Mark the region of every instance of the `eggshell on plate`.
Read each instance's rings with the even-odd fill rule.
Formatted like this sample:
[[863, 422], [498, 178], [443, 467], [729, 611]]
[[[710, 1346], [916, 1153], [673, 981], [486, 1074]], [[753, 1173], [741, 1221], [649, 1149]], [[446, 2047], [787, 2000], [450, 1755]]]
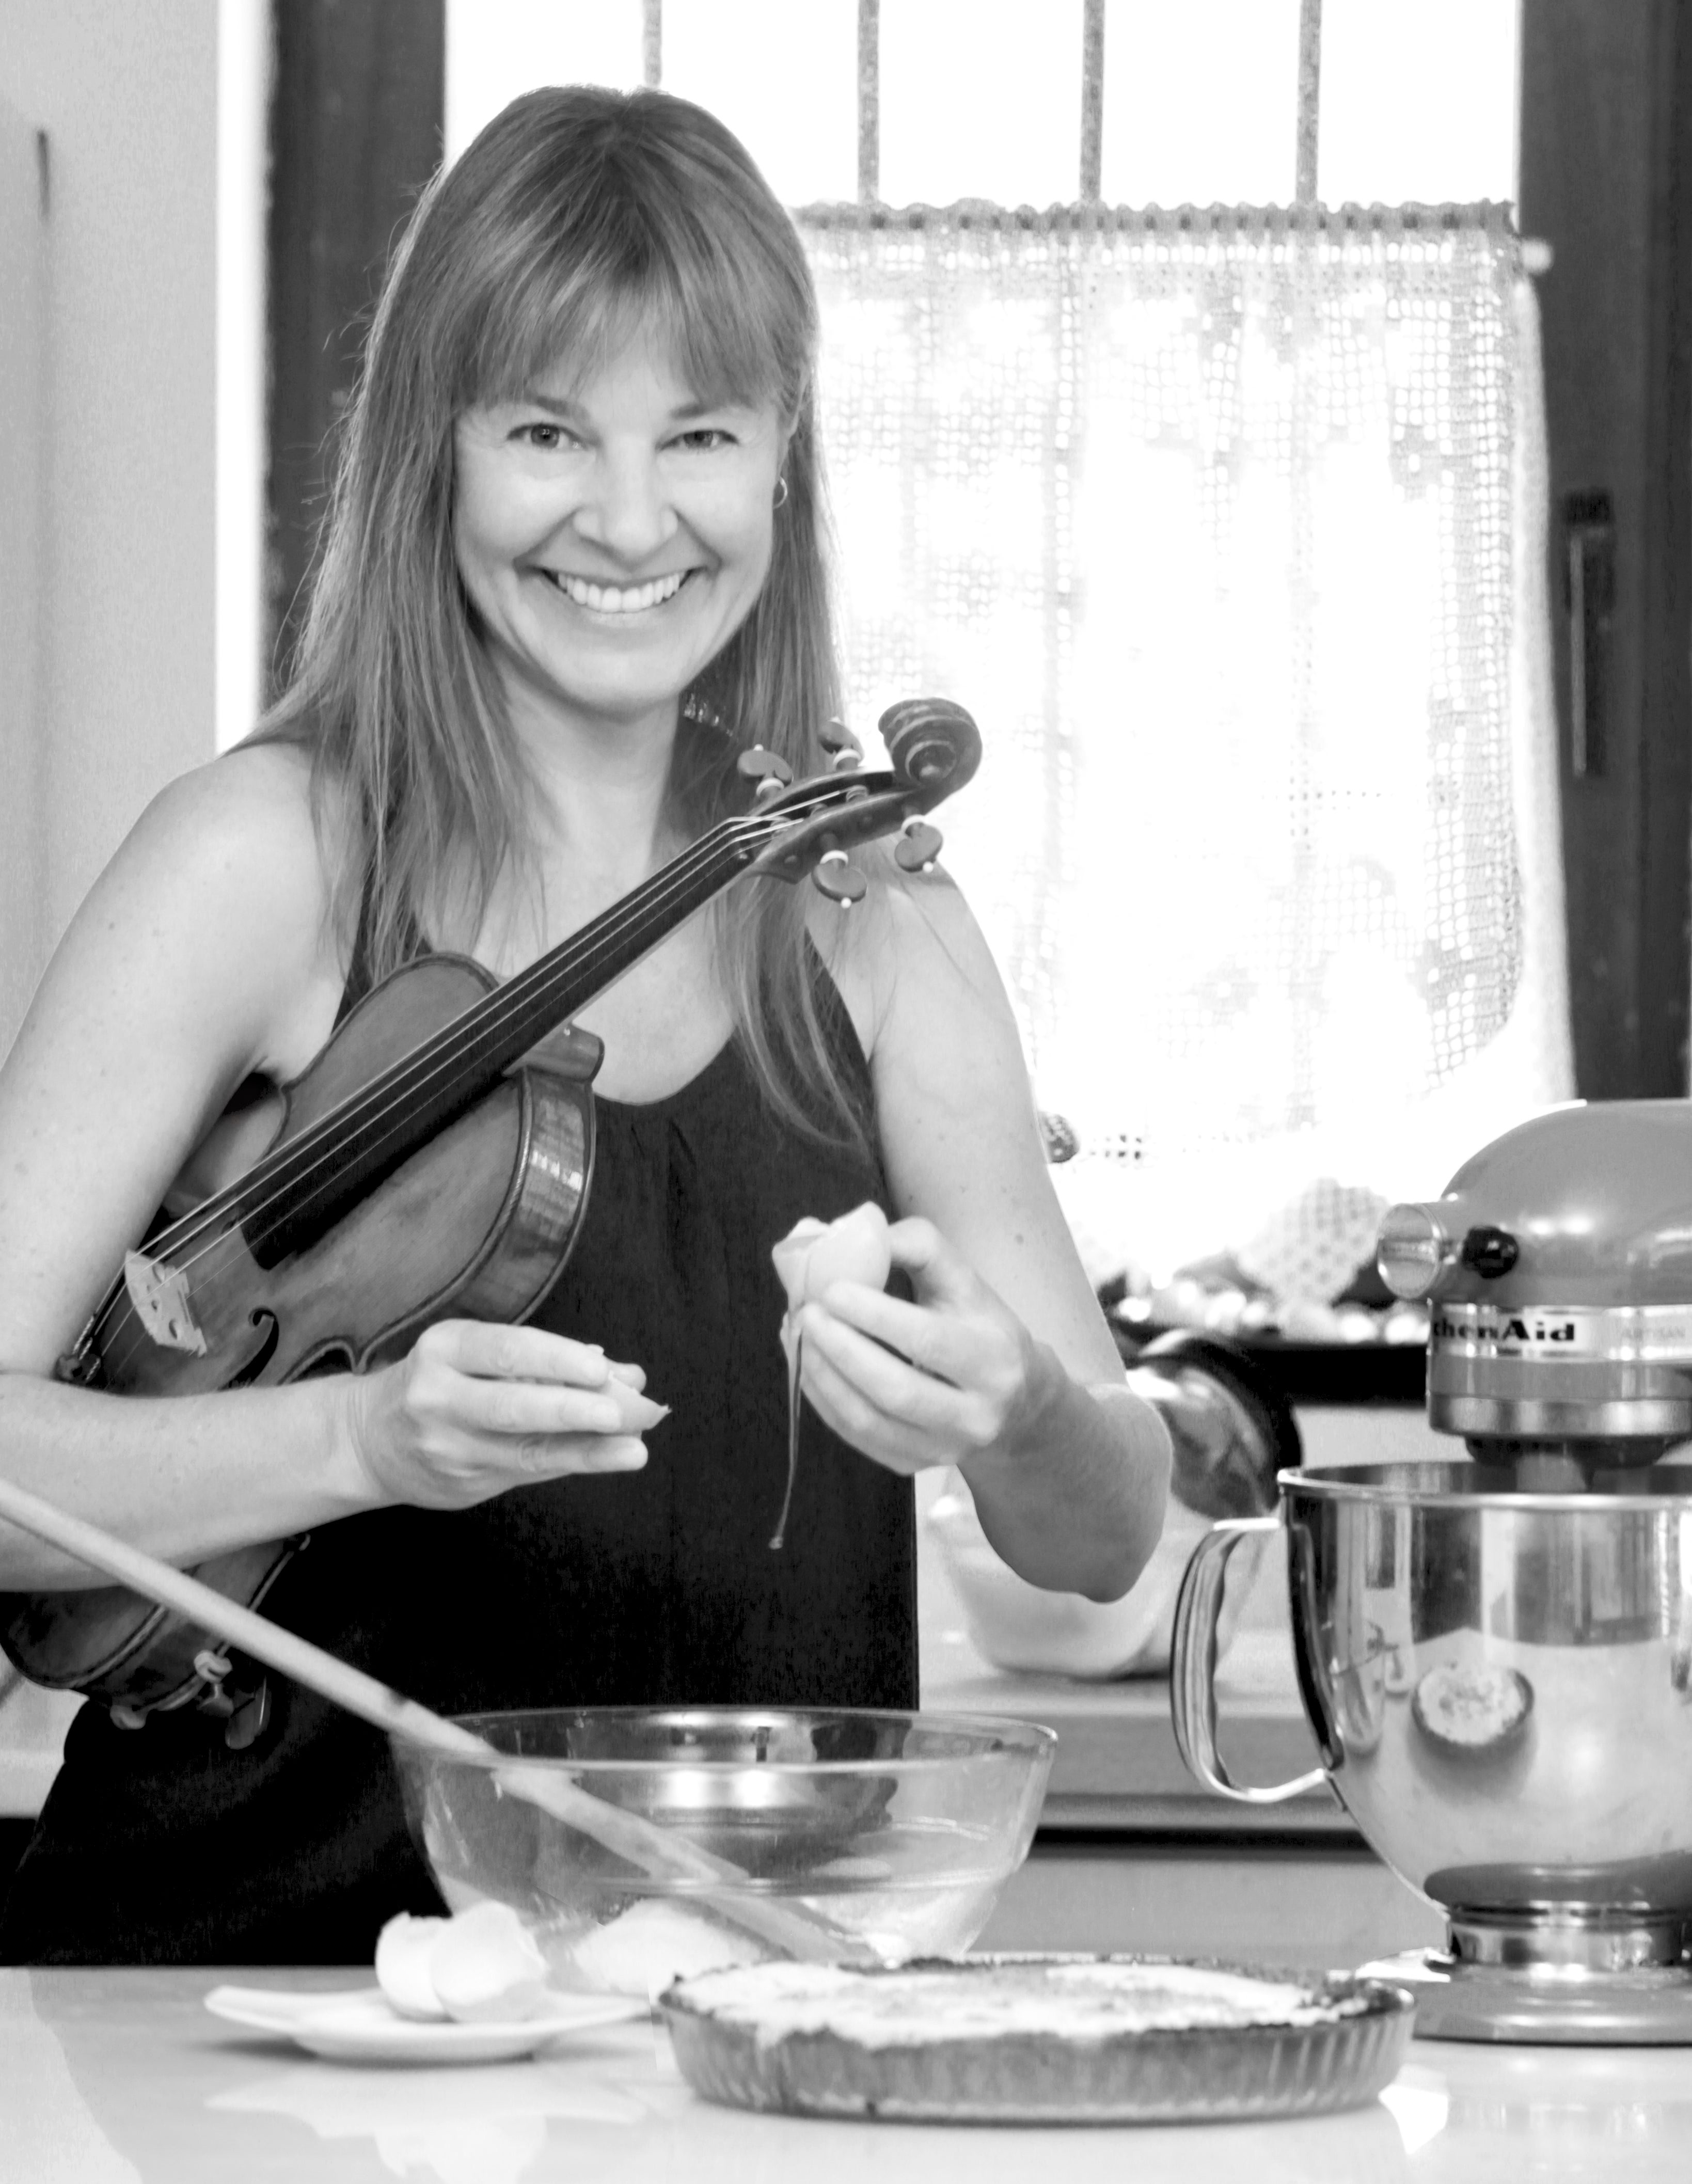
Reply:
[[428, 1961], [429, 1975], [445, 2013], [459, 2021], [518, 2020], [535, 2014], [545, 2000], [548, 1966], [538, 1947], [510, 1906], [488, 1900], [457, 1913], [435, 1940]]
[[418, 2020], [443, 2020], [448, 2014], [435, 1990], [428, 1965], [436, 1941], [449, 1923], [446, 1919], [400, 1914], [389, 1919], [381, 1930], [375, 1949], [375, 1973], [382, 1993], [398, 2015]]

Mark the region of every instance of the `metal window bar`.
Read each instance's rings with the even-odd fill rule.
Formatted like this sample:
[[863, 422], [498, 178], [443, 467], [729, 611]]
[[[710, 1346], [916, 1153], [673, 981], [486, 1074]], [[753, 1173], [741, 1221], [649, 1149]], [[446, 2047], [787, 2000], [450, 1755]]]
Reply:
[[1105, 48], [1105, 0], [1084, 0], [1083, 47], [1079, 195], [1082, 203], [1098, 203], [1102, 198], [1102, 133]]
[[1294, 203], [1303, 207], [1317, 204], [1318, 145], [1322, 0], [1301, 0], [1300, 20]]
[[[1083, 0], [1078, 202], [1095, 205], [1102, 203], [1102, 148], [1106, 0]], [[1317, 190], [1322, 0], [1300, 0], [1294, 203], [1312, 208], [1318, 203]], [[880, 0], [857, 0], [857, 200], [865, 206], [879, 203], [879, 58]], [[661, 0], [643, 0], [646, 81], [659, 83]]]
[[660, 88], [662, 81], [662, 0], [642, 0], [642, 44], [643, 81], [645, 87]]
[[857, 133], [857, 194], [860, 203], [870, 204], [877, 202], [879, 192], [879, 0], [858, 0], [857, 50], [858, 129]]

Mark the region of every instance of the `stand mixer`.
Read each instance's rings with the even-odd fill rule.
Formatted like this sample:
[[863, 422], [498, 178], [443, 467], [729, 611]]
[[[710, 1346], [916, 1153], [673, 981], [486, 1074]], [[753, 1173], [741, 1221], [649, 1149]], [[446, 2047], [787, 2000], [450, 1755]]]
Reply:
[[1288, 1536], [1292, 1621], [1300, 1689], [1324, 1763], [1318, 1774], [1268, 1789], [1238, 1788], [1217, 1755], [1210, 1646], [1227, 1561], [1250, 1525], [1217, 1525], [1193, 1557], [1177, 1614], [1172, 1687], [1177, 1737], [1193, 1771], [1220, 1793], [1263, 1803], [1326, 1779], [1383, 1859], [1448, 1917], [1449, 1946], [1366, 1968], [1414, 1986], [1422, 2036], [1581, 2043], [1692, 2043], [1692, 1103], [1647, 1100], [1558, 1108], [1510, 1131], [1468, 1160], [1437, 1201], [1394, 1207], [1380, 1228], [1378, 1267], [1391, 1291], [1429, 1305], [1428, 1419], [1467, 1447], [1451, 1460], [1283, 1472], [1281, 1516]]
[[1692, 1105], [1674, 1100], [1563, 1106], [1509, 1132], [1467, 1162], [1437, 1202], [1396, 1206], [1382, 1221], [1376, 1261], [1383, 1282], [1399, 1297], [1430, 1304], [1428, 1414], [1434, 1429], [1462, 1437], [1478, 1459], [1513, 1466], [1524, 1488], [1589, 1488], [1609, 1470], [1652, 1463], [1672, 1445], [1692, 1437]]

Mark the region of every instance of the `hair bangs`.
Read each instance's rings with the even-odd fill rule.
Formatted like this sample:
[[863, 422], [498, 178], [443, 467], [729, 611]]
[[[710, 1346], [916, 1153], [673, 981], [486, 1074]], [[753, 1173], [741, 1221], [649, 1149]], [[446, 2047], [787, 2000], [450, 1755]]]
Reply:
[[798, 412], [808, 382], [815, 337], [815, 312], [805, 285], [793, 278], [790, 252], [746, 248], [744, 210], [738, 214], [738, 251], [726, 247], [726, 221], [712, 221], [710, 204], [694, 205], [692, 191], [647, 162], [608, 157], [593, 189], [537, 192], [531, 248], [493, 254], [459, 319], [468, 337], [454, 389], [454, 408], [523, 398], [542, 382], [576, 393], [633, 345], [645, 343], [666, 357], [695, 398], [704, 404], [775, 404], [789, 418]]

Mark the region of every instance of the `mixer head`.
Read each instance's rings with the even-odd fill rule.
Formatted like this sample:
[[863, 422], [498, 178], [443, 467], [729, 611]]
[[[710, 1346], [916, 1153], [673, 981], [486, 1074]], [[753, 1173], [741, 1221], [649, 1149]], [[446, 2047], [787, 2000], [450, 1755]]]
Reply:
[[1428, 1400], [1430, 1424], [1462, 1438], [1487, 1462], [1514, 1464], [1523, 1483], [1556, 1490], [1601, 1484], [1603, 1475], [1653, 1463], [1670, 1445], [1692, 1437], [1692, 1102], [1656, 1100], [1571, 1105], [1545, 1113], [1498, 1138], [1463, 1164], [1438, 1201], [1394, 1206], [1381, 1224], [1376, 1264], [1389, 1290], [1430, 1306]]

